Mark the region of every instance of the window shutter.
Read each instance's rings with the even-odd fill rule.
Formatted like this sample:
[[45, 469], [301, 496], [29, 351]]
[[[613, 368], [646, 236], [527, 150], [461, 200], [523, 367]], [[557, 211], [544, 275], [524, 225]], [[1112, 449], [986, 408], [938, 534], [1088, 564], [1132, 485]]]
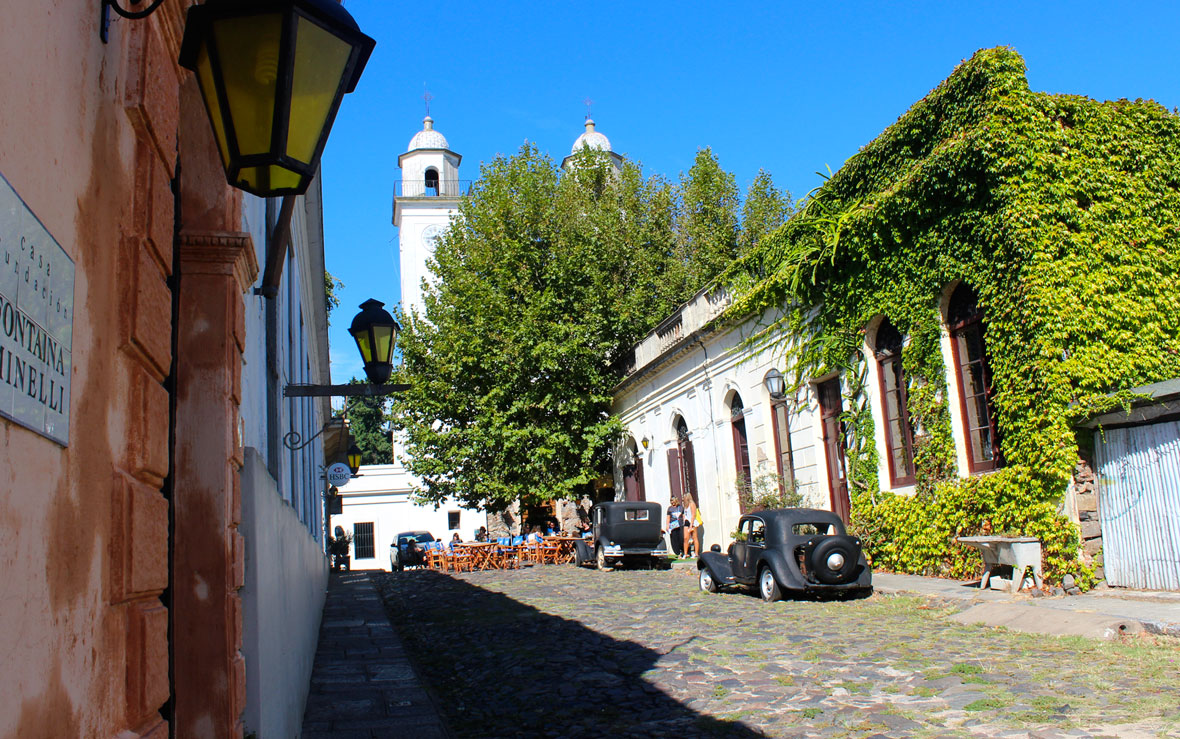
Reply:
[[680, 455], [678, 449], [669, 449], [667, 453], [671, 495], [672, 498], [678, 498], [682, 497], [682, 483], [681, 478]]
[[693, 445], [691, 441], [684, 441], [682, 444], [682, 464], [684, 471], [684, 479], [683, 483], [685, 494], [690, 495], [699, 508], [700, 501], [699, 500], [695, 475], [695, 460], [694, 456]]

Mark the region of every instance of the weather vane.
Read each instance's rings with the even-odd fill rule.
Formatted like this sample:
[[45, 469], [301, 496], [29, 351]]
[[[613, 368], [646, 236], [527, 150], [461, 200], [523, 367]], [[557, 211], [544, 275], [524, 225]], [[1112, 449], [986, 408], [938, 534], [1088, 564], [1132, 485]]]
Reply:
[[424, 95], [422, 96], [425, 103], [425, 110], [426, 116], [430, 116], [430, 101], [434, 98], [429, 92], [426, 86], [426, 84], [424, 81]]
[[583, 101], [586, 106], [586, 120], [591, 120], [591, 107], [593, 102], [591, 98], [587, 97]]

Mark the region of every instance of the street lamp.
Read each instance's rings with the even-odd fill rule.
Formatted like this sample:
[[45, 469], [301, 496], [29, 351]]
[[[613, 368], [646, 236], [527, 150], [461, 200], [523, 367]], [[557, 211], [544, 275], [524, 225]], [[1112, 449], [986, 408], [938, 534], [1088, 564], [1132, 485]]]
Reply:
[[785, 380], [781, 372], [772, 368], [766, 375], [764, 379], [764, 384], [772, 399], [779, 400], [785, 398]]
[[348, 466], [352, 475], [356, 477], [362, 462], [362, 452], [354, 441], [350, 446], [346, 454]]
[[189, 9], [179, 59], [180, 65], [195, 72], [229, 184], [261, 197], [304, 194], [310, 184], [343, 95], [354, 90], [376, 42], [362, 33], [350, 14], [336, 0], [208, 0]]
[[388, 381], [392, 371], [392, 354], [400, 327], [390, 314], [383, 309], [383, 303], [374, 299], [369, 299], [359, 306], [362, 310], [352, 321], [349, 330], [356, 342], [364, 363], [364, 371], [374, 385], [383, 385]]

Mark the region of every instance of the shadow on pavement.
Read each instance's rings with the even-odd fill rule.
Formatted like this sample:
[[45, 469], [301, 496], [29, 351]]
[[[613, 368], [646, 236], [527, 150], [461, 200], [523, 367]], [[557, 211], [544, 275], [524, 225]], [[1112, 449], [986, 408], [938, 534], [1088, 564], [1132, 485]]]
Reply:
[[677, 660], [676, 650], [684, 644], [674, 645], [665, 653], [593, 631], [575, 621], [553, 615], [443, 573], [425, 570], [388, 575], [374, 574], [374, 582], [383, 597], [394, 628], [399, 632], [418, 672], [435, 695], [441, 714], [454, 734], [461, 737], [551, 736], [572, 737], [628, 736], [632, 737], [699, 736], [758, 737], [763, 735], [739, 723], [721, 720], [697, 712], [645, 681], [642, 676], [662, 659]]

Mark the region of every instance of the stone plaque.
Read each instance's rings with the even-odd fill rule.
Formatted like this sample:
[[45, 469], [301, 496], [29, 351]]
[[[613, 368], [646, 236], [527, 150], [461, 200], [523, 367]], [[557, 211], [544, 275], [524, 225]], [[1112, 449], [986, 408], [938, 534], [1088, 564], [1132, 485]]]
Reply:
[[72, 345], [74, 263], [0, 174], [0, 415], [47, 437], [64, 446], [68, 446]]

